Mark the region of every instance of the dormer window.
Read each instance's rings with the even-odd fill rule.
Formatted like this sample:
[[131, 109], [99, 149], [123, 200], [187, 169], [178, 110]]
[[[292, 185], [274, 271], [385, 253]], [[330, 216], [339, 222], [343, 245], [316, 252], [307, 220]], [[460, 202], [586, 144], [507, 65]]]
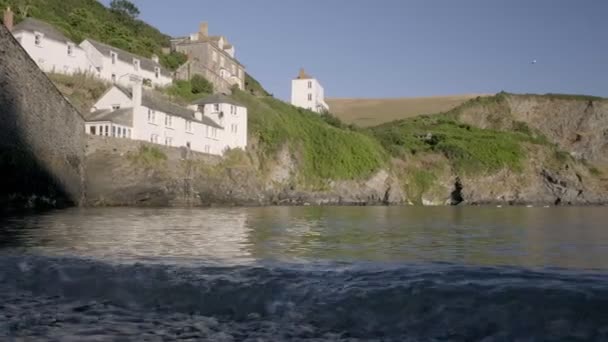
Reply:
[[41, 45], [42, 47], [42, 40], [44, 35], [41, 33], [36, 32], [35, 35], [35, 45], [40, 47]]
[[140, 61], [137, 59], [133, 59], [133, 66], [135, 71], [139, 71], [140, 69]]
[[111, 59], [111, 63], [114, 65], [116, 64], [117, 60], [117, 54], [114, 52], [110, 52]]
[[159, 67], [155, 67], [155, 77], [157, 80], [160, 76], [160, 69]]
[[73, 55], [74, 50], [73, 52], [74, 47], [73, 44], [69, 43], [67, 43], [67, 52], [68, 56], [73, 56]]

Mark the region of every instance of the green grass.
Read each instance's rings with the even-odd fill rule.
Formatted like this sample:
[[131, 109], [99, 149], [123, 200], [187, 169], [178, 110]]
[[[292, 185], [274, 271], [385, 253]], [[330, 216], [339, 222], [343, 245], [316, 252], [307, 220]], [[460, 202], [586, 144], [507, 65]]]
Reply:
[[256, 138], [259, 142], [262, 157], [271, 160], [278, 151], [286, 144], [291, 146], [298, 159], [301, 179], [300, 184], [310, 187], [319, 187], [332, 180], [361, 179], [369, 176], [386, 163], [388, 156], [379, 143], [371, 136], [354, 131], [342, 129], [329, 125], [317, 114], [306, 110], [300, 109], [278, 100], [269, 97], [259, 98], [242, 91], [236, 91], [233, 97], [248, 107], [249, 120], [249, 135]]
[[372, 133], [394, 157], [404, 157], [421, 152], [434, 152], [443, 154], [449, 159], [456, 170], [471, 174], [496, 171], [503, 168], [507, 168], [516, 171], [521, 171], [523, 162], [526, 156], [524, 143], [544, 144], [543, 140], [521, 132], [509, 132], [481, 129], [460, 123], [445, 115], [435, 115], [431, 116], [423, 116], [383, 125], [371, 129]]
[[251, 95], [263, 97], [264, 96], [271, 96], [256, 79], [248, 73], [246, 73], [245, 76], [245, 88], [246, 92], [250, 93]]
[[54, 85], [59, 89], [62, 94], [67, 97], [74, 107], [78, 109], [81, 113], [88, 112], [93, 105], [104, 93], [111, 85], [89, 75], [83, 74], [66, 75], [62, 74], [50, 73], [47, 75]]
[[140, 165], [149, 166], [155, 166], [166, 162], [167, 158], [166, 154], [161, 150], [158, 147], [145, 145], [141, 145], [139, 149], [136, 153], [128, 153], [128, 159], [132, 162]]
[[408, 197], [412, 200], [417, 204], [422, 204], [422, 195], [431, 189], [436, 181], [437, 177], [433, 171], [427, 170], [412, 170], [408, 173], [407, 180], [407, 189]]

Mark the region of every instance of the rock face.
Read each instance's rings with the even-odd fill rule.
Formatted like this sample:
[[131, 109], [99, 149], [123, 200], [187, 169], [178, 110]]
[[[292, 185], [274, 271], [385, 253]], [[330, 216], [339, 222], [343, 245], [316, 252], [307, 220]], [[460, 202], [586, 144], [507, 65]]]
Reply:
[[[302, 185], [296, 154], [286, 145], [272, 159], [262, 158], [254, 140], [247, 152], [233, 150], [224, 158], [189, 152], [183, 149], [171, 148], [134, 141], [95, 137], [88, 137], [86, 164], [87, 205], [185, 206], [238, 205], [392, 205], [409, 204], [432, 205], [479, 205], [490, 204], [513, 205], [588, 205], [608, 203], [608, 181], [587, 162], [600, 163], [607, 160], [605, 124], [608, 112], [605, 101], [556, 100], [543, 97], [509, 95], [494, 106], [468, 106], [458, 112], [458, 120], [482, 128], [513, 130], [521, 127], [538, 131], [556, 143], [562, 153], [550, 144], [525, 144], [527, 159], [519, 171], [504, 169], [491, 173], [463, 174], [456, 172], [446, 157], [438, 153], [406, 160], [394, 159], [383, 169], [377, 170], [365, 180], [329, 180], [314, 187]], [[423, 176], [432, 170], [432, 182]], [[150, 154], [150, 149], [160, 152]]]
[[84, 191], [82, 187], [85, 138], [84, 121], [79, 113], [59, 92], [3, 25], [0, 25], [0, 169], [2, 173], [0, 180], [0, 209], [7, 207], [18, 207], [57, 206], [82, 203]]

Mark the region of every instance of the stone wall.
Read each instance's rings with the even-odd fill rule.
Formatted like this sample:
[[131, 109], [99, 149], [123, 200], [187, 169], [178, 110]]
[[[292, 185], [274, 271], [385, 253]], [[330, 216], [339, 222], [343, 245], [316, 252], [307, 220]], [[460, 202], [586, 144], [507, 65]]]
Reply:
[[0, 181], [0, 205], [8, 207], [31, 206], [44, 203], [53, 206], [80, 204], [84, 199], [83, 179], [84, 137], [84, 121], [81, 115], [61, 94], [4, 26], [0, 25], [0, 167], [2, 174]]

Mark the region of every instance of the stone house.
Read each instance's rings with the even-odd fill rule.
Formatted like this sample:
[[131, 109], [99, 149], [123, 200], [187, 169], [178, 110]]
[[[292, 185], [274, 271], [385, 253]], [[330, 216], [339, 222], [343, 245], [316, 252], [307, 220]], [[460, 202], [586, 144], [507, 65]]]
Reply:
[[175, 74], [175, 79], [188, 80], [197, 74], [202, 75], [212, 83], [216, 92], [221, 93], [229, 93], [232, 87], [236, 85], [241, 89], [244, 89], [245, 81], [245, 67], [235, 58], [235, 47], [223, 36], [208, 36], [208, 23], [202, 23], [199, 28], [199, 32], [194, 33], [187, 37], [176, 38], [171, 40], [172, 50], [186, 54], [189, 60], [177, 70]]
[[137, 140], [177, 147], [183, 146], [195, 151], [216, 155], [222, 155], [228, 149], [240, 148], [245, 149], [247, 145], [247, 108], [227, 97], [215, 95], [196, 101], [188, 109], [172, 103], [153, 91], [142, 88], [142, 78], [132, 74], [129, 78], [131, 85], [131, 89], [116, 84], [106, 92], [94, 105], [85, 118], [85, 129], [88, 134], [114, 137]]
[[324, 90], [320, 83], [314, 78], [309, 75], [302, 68], [297, 77], [292, 80], [291, 105], [303, 108], [319, 113], [325, 112], [329, 111], [329, 107], [324, 99]]

